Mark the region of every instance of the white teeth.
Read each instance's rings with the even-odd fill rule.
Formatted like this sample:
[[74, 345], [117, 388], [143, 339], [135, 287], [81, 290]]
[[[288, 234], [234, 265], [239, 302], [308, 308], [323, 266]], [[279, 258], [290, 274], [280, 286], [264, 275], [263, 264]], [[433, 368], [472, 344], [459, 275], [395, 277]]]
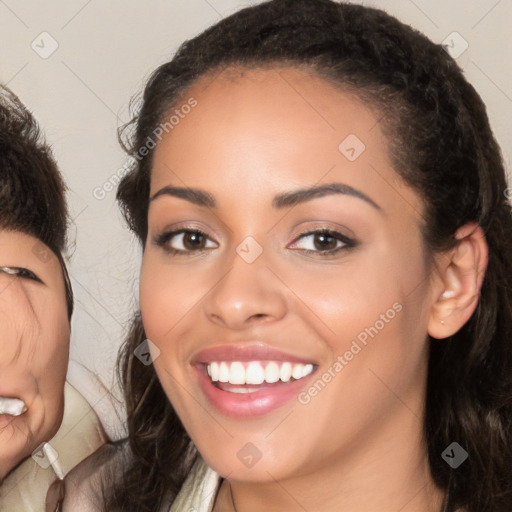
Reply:
[[218, 363], [214, 362], [207, 366], [209, 376], [210, 376], [212, 381], [214, 382], [218, 381], [219, 377], [219, 367]]
[[307, 376], [308, 375], [312, 372], [314, 367], [313, 366], [312, 364], [306, 364], [303, 369], [302, 376], [303, 377]]
[[242, 394], [253, 393], [257, 391], [258, 391], [258, 389], [252, 388], [231, 388], [229, 391], [233, 393]]
[[267, 364], [265, 371], [265, 381], [268, 383], [274, 383], [278, 381], [280, 377], [280, 374], [279, 367], [276, 362], [271, 362]]
[[225, 383], [229, 381], [229, 368], [227, 364], [228, 363], [222, 362], [219, 367], [219, 381]]
[[14, 416], [19, 416], [28, 410], [27, 406], [26, 406], [25, 402], [19, 399], [13, 398], [0, 397], [0, 414], [6, 414]]
[[[283, 363], [274, 361], [263, 363], [256, 361], [249, 362], [246, 367], [243, 363], [238, 361], [230, 362], [213, 362], [206, 365], [207, 374], [213, 382], [229, 383], [233, 385], [259, 385], [264, 382], [271, 383], [275, 383], [280, 380], [283, 382], [289, 382], [292, 377], [296, 380], [303, 378], [310, 374], [314, 368], [314, 364], [296, 364], [288, 362]], [[254, 392], [243, 388], [236, 388], [231, 392], [240, 393]]]
[[230, 369], [229, 376], [229, 380], [230, 384], [239, 385], [245, 384], [246, 380], [246, 376], [244, 367], [242, 363], [238, 362], [233, 362]]
[[296, 364], [298, 365], [294, 365], [292, 371], [292, 377], [295, 379], [299, 379], [303, 377], [303, 373], [304, 365], [300, 364]]
[[262, 366], [262, 365], [256, 362], [250, 362], [246, 370], [246, 383], [256, 385], [262, 384], [265, 380], [265, 371]]
[[280, 380], [284, 382], [288, 382], [290, 379], [292, 375], [292, 367], [291, 363], [286, 362], [281, 366], [280, 373]]

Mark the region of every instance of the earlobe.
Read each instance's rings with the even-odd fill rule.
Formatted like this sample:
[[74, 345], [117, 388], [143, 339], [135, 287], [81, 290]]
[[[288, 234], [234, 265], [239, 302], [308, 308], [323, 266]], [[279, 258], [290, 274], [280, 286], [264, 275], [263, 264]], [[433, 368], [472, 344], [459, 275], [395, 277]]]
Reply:
[[484, 233], [480, 226], [475, 223], [468, 223], [458, 230], [455, 237], [458, 241], [457, 245], [440, 258], [438, 266], [440, 273], [436, 291], [427, 329], [430, 336], [440, 339], [446, 338], [454, 334], [469, 320], [476, 308], [488, 261], [488, 248]]

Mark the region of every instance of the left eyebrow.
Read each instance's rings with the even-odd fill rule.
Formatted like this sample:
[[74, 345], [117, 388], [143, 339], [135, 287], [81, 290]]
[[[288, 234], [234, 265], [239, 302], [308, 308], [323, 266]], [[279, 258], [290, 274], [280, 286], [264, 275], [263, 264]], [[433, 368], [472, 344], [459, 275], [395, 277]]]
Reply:
[[288, 192], [275, 196], [272, 204], [274, 208], [281, 208], [293, 206], [316, 198], [334, 194], [339, 194], [352, 196], [360, 199], [366, 202], [376, 209], [380, 211], [383, 210], [377, 203], [361, 191], [345, 184], [339, 183], [332, 183]]
[[[293, 206], [317, 198], [335, 194], [349, 195], [360, 199], [366, 202], [379, 211], [383, 210], [377, 203], [361, 191], [345, 184], [339, 183], [332, 183], [283, 193], [275, 196], [272, 202], [272, 206], [277, 209]], [[181, 187], [165, 186], [154, 194], [150, 199], [151, 202], [162, 196], [167, 195], [180, 198], [188, 201], [199, 206], [214, 208], [217, 206], [215, 198], [209, 192], [195, 188], [185, 188]]]

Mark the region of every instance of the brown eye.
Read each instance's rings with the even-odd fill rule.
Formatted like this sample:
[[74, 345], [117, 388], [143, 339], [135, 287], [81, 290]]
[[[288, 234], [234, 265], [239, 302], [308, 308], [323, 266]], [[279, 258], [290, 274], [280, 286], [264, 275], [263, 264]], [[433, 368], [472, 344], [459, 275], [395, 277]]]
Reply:
[[297, 238], [293, 245], [309, 253], [316, 253], [321, 256], [326, 255], [331, 255], [356, 246], [356, 242], [336, 231], [321, 229], [304, 233]]
[[205, 237], [201, 234], [197, 232], [188, 232], [183, 234], [182, 242], [186, 249], [191, 250], [199, 249], [204, 248]]
[[314, 234], [314, 244], [316, 249], [321, 250], [334, 250], [337, 246], [337, 239], [333, 236], [322, 233]]
[[207, 244], [210, 239], [204, 232], [198, 230], [180, 229], [182, 230], [170, 231], [158, 236], [155, 240], [156, 245], [163, 248], [168, 252], [172, 254], [183, 254], [195, 252], [200, 252], [210, 248]]

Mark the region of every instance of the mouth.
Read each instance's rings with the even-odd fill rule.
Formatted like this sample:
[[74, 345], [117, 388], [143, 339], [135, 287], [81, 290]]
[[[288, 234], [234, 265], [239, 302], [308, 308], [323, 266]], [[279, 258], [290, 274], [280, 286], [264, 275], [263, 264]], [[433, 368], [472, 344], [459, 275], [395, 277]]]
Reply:
[[0, 397], [0, 415], [8, 415], [16, 417], [21, 415], [28, 411], [28, 408], [23, 400], [16, 398]]
[[205, 350], [192, 362], [198, 376], [200, 385], [208, 401], [221, 413], [228, 416], [240, 418], [250, 418], [270, 413], [296, 398], [301, 390], [315, 373], [317, 366], [314, 362], [292, 356], [264, 346], [239, 346]]
[[214, 362], [205, 365], [207, 374], [213, 384], [220, 389], [234, 393], [250, 393], [258, 391], [260, 385], [264, 384], [287, 383], [302, 379], [312, 373], [314, 366], [312, 363], [307, 364], [277, 361], [253, 361], [249, 362], [235, 361], [232, 362], [226, 361]]
[[16, 398], [4, 397], [0, 397], [0, 428], [3, 428], [7, 426], [17, 418], [21, 416], [27, 412], [28, 408], [23, 400]]

